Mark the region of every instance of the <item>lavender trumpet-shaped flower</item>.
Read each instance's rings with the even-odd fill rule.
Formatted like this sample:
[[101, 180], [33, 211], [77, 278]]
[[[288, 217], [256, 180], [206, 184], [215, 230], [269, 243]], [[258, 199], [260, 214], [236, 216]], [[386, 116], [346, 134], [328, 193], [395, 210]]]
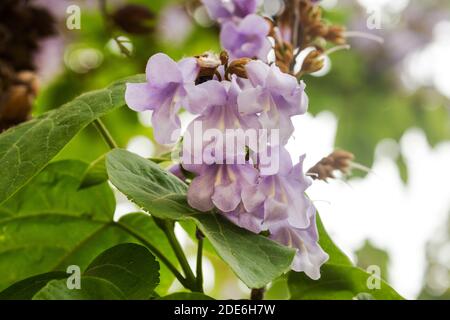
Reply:
[[233, 0], [229, 1], [221, 0], [202, 0], [203, 3], [211, 19], [221, 23], [238, 18], [243, 18], [247, 15], [255, 13], [260, 2], [259, 0]]
[[[310, 186], [311, 182], [303, 173], [302, 165], [304, 157], [301, 157], [299, 163], [293, 167], [289, 153], [283, 148], [276, 148], [272, 150], [271, 161], [278, 161], [278, 174], [264, 175], [264, 170], [261, 171], [258, 183], [247, 187], [243, 190], [242, 197], [243, 205], [248, 212], [256, 212], [263, 217], [264, 224], [270, 228], [271, 225], [285, 221], [292, 227], [301, 229], [308, 228], [311, 222], [310, 218], [315, 209], [311, 202], [304, 193], [306, 189]], [[274, 156], [275, 152], [279, 155]]]
[[[241, 115], [238, 111], [237, 98], [241, 90], [233, 76], [232, 81], [221, 81], [211, 80], [197, 86], [208, 93], [208, 99], [204, 100], [199, 108], [204, 111], [190, 123], [184, 136], [183, 145], [183, 163], [188, 164], [213, 164], [245, 162], [246, 143], [244, 134], [237, 136], [238, 129], [242, 132], [247, 129], [258, 130], [260, 126], [256, 114]], [[226, 148], [232, 146], [231, 150]]]
[[294, 128], [291, 119], [292, 116], [302, 114], [306, 112], [308, 105], [308, 98], [304, 90], [306, 85], [302, 82], [299, 84], [296, 78], [288, 74], [284, 73], [275, 65], [270, 66], [260, 61], [251, 61], [246, 66], [247, 76], [253, 88], [242, 91], [238, 98], [239, 111], [244, 114], [249, 114], [260, 113], [259, 120], [264, 128], [269, 129], [279, 129], [280, 143], [285, 145], [295, 129]]
[[126, 89], [125, 96], [125, 100], [129, 107], [134, 110], [140, 112], [147, 110], [153, 110], [152, 121], [155, 139], [160, 143], [166, 144], [175, 142], [177, 138], [176, 133], [180, 126], [180, 121], [177, 113], [182, 105], [186, 107], [191, 112], [195, 113], [199, 112], [198, 106], [202, 105], [201, 101], [207, 100], [207, 92], [200, 88], [196, 87], [194, 83], [199, 71], [199, 67], [195, 58], [186, 58], [181, 60], [177, 63], [165, 54], [158, 53], [152, 56], [147, 63], [146, 72], [147, 83], [128, 83]]
[[211, 165], [183, 165], [186, 169], [197, 174], [197, 175], [192, 181], [189, 187], [187, 196], [189, 205], [201, 211], [207, 211], [211, 210], [215, 207], [224, 212], [229, 212], [235, 210], [241, 202], [243, 189], [255, 183], [258, 177], [258, 171], [250, 164], [215, 164]]
[[329, 258], [328, 254], [321, 248], [318, 242], [318, 233], [315, 218], [315, 210], [310, 217], [311, 222], [309, 227], [305, 229], [299, 229], [293, 227], [284, 221], [273, 225], [269, 228], [271, 239], [282, 244], [296, 249], [296, 253], [293, 261], [291, 265], [292, 270], [299, 272], [303, 272], [312, 279], [316, 280], [320, 278], [320, 268]]
[[228, 51], [232, 59], [245, 57], [261, 59], [263, 61], [267, 61], [269, 53], [272, 47], [271, 43], [267, 37], [270, 30], [270, 26], [266, 20], [260, 16], [254, 14], [250, 14], [238, 22], [232, 21], [227, 22], [222, 25], [220, 36], [221, 43], [224, 49]]

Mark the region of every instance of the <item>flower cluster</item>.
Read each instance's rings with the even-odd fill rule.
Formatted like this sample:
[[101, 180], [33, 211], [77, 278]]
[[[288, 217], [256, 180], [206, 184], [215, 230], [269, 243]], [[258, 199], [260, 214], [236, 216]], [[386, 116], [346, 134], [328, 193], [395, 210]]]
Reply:
[[[181, 164], [171, 169], [172, 173], [190, 183], [187, 196], [189, 205], [203, 212], [217, 212], [239, 226], [255, 233], [266, 231], [273, 240], [298, 250], [291, 266], [294, 271], [304, 272], [313, 279], [320, 278], [320, 267], [329, 258], [318, 243], [315, 208], [305, 193], [312, 181], [305, 176], [302, 165], [304, 156], [294, 165], [285, 145], [293, 133], [292, 117], [306, 112], [308, 104], [304, 83], [290, 74], [284, 72], [275, 64], [267, 64], [264, 58], [262, 40], [267, 41], [266, 20], [256, 15], [257, 1], [239, 1], [202, 0], [210, 15], [222, 25], [222, 43], [229, 53], [224, 52], [219, 56], [209, 53], [193, 58], [186, 58], [176, 62], [164, 54], [159, 53], [150, 58], [146, 69], [147, 83], [128, 83], [125, 98], [129, 107], [136, 111], [153, 110], [152, 120], [156, 140], [163, 144], [174, 143], [179, 137], [180, 120], [177, 115], [181, 107], [197, 116], [188, 126], [182, 138]], [[258, 32], [258, 36], [248, 36], [247, 32]]]
[[221, 29], [220, 38], [222, 47], [230, 53], [231, 58], [240, 58], [244, 57], [257, 58], [266, 61], [270, 50], [271, 50], [271, 45], [267, 37], [270, 30], [270, 24], [262, 17], [256, 14], [258, 8], [260, 4], [260, 0], [233, 0], [229, 1], [223, 0], [202, 0], [210, 17], [221, 25]]

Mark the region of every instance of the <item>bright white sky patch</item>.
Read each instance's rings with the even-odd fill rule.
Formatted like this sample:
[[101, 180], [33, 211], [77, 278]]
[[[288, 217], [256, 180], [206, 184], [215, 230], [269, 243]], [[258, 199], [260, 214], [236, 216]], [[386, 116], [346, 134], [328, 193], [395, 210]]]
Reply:
[[[389, 252], [391, 261], [390, 270], [391, 284], [407, 298], [415, 298], [421, 288], [423, 273], [426, 265], [425, 244], [433, 235], [438, 227], [446, 220], [450, 207], [450, 192], [446, 182], [450, 180], [450, 170], [446, 169], [450, 160], [450, 143], [442, 143], [433, 150], [427, 143], [424, 134], [419, 129], [410, 129], [403, 137], [400, 147], [405, 157], [409, 172], [409, 183], [405, 186], [401, 180], [395, 162], [378, 148], [375, 162], [372, 168], [373, 172], [363, 179], [352, 179], [347, 183], [338, 180], [332, 181], [328, 184], [321, 182], [315, 182], [308, 192], [319, 211], [329, 232], [338, 245], [349, 255], [362, 245], [364, 239], [368, 238], [381, 248], [385, 249]], [[307, 153], [305, 170], [330, 152], [334, 143], [337, 120], [332, 114], [325, 112], [314, 118], [308, 115], [294, 119], [296, 139], [289, 142], [288, 149], [296, 160], [301, 153]], [[384, 147], [391, 145], [393, 141], [385, 141]]]

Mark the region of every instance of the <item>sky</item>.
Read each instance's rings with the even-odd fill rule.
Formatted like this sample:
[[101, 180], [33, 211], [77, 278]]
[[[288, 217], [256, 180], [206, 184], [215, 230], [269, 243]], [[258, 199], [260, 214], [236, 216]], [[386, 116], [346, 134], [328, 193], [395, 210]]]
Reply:
[[[407, 131], [402, 138], [400, 145], [391, 140], [381, 141], [375, 151], [376, 157], [370, 173], [364, 178], [345, 180], [333, 180], [328, 183], [317, 181], [307, 192], [321, 215], [325, 225], [333, 239], [349, 256], [362, 245], [365, 239], [369, 239], [377, 246], [387, 251], [390, 255], [390, 281], [394, 288], [408, 298], [415, 298], [421, 289], [422, 279], [426, 264], [425, 249], [426, 242], [432, 238], [438, 228], [445, 222], [450, 211], [450, 190], [447, 183], [450, 178], [450, 171], [446, 169], [450, 160], [450, 142], [440, 144], [433, 149], [428, 145], [424, 133], [415, 127]], [[302, 153], [306, 153], [305, 168], [310, 167], [333, 150], [335, 133], [338, 121], [334, 115], [329, 112], [323, 112], [314, 117], [310, 115], [298, 116], [294, 119], [295, 129], [295, 138], [290, 141], [287, 147], [293, 158], [297, 159]], [[396, 148], [400, 148], [406, 159], [409, 175], [409, 182], [405, 185], [401, 179], [395, 161]]]

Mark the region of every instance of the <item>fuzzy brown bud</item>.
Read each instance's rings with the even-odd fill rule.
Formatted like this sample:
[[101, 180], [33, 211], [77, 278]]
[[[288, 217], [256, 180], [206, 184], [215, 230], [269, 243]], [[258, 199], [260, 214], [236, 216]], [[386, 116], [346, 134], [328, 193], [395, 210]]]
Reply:
[[198, 74], [199, 79], [208, 80], [208, 79], [212, 79], [214, 75], [217, 71], [217, 68], [221, 65], [221, 61], [218, 55], [211, 52], [207, 52], [203, 54], [195, 57], [200, 68], [199, 75]]
[[335, 178], [333, 171], [339, 171], [345, 174], [349, 172], [352, 161], [354, 159], [354, 155], [352, 153], [342, 150], [336, 150], [326, 157], [322, 158], [318, 163], [308, 170], [308, 174], [314, 179], [324, 180], [325, 181], [329, 178]]
[[323, 53], [319, 50], [313, 50], [306, 56], [304, 60], [302, 65], [301, 72], [302, 74], [311, 73], [318, 71], [322, 69], [324, 65], [324, 61], [322, 55]]
[[228, 78], [230, 74], [235, 74], [239, 77], [243, 78], [247, 78], [247, 74], [245, 66], [249, 62], [253, 60], [249, 58], [241, 58], [239, 59], [233, 60], [229, 65], [226, 71], [225, 78]]

